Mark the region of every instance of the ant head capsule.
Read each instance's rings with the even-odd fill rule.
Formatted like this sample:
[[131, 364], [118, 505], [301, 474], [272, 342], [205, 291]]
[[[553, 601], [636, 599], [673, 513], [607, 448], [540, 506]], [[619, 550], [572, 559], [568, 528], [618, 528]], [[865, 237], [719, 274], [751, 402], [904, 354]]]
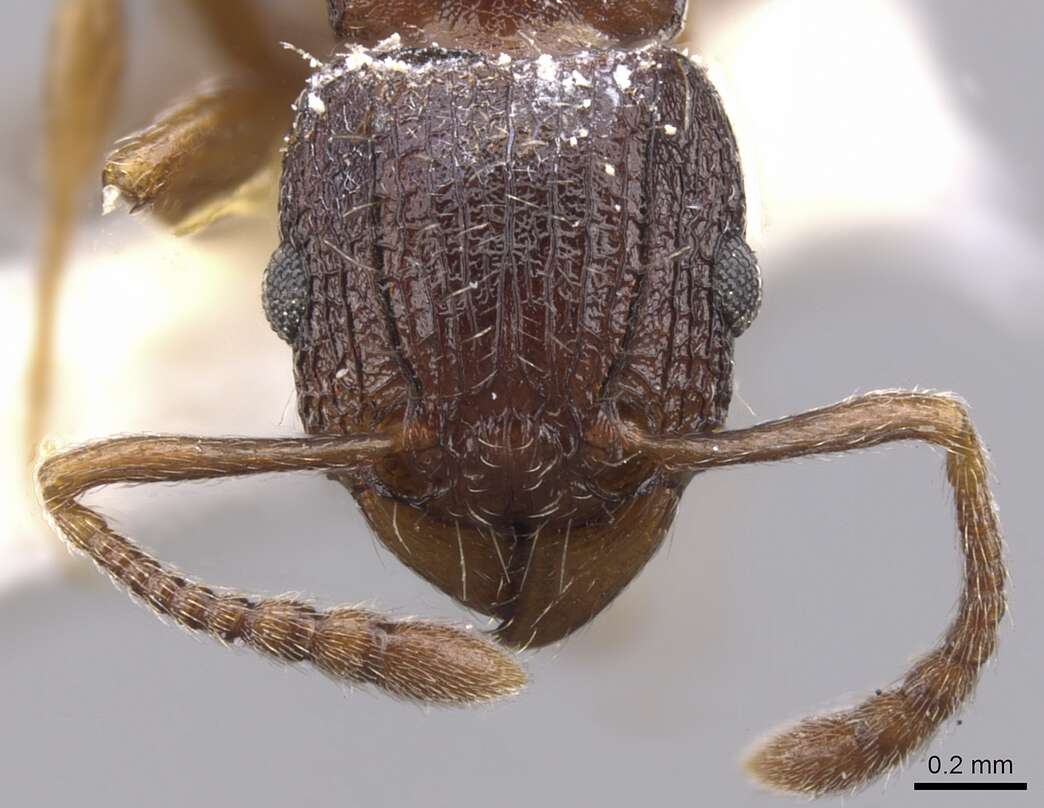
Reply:
[[[654, 48], [595, 50], [564, 56], [512, 57], [439, 49], [350, 52], [335, 57], [318, 71], [300, 101], [283, 162], [280, 223], [283, 245], [294, 245], [312, 280], [313, 301], [294, 347], [301, 416], [310, 432], [351, 431], [421, 418], [438, 434], [459, 429], [458, 446], [493, 442], [488, 429], [510, 432], [510, 443], [571, 447], [610, 403], [647, 429], [701, 430], [723, 424], [731, 393], [732, 335], [750, 316], [749, 278], [729, 256], [720, 272], [714, 269], [723, 238], [744, 232], [745, 206], [738, 152], [723, 106], [705, 71], [669, 47]], [[548, 507], [559, 493], [545, 485]], [[576, 506], [598, 508], [596, 496]]]
[[526, 54], [541, 52], [560, 55], [592, 48], [631, 46], [654, 41], [669, 41], [680, 31], [686, 7], [686, 0], [626, 0], [610, 3], [599, 0], [513, 0], [509, 3], [502, 0], [328, 0], [330, 21], [339, 38], [369, 47], [397, 33], [402, 46], [423, 47], [436, 44], [449, 48], [495, 53]]

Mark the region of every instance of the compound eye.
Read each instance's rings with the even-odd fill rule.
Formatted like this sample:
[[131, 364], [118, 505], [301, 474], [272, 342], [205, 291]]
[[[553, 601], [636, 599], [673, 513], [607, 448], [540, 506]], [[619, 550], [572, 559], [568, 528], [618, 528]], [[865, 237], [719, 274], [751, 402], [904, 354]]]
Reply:
[[715, 257], [712, 282], [716, 304], [733, 336], [738, 337], [749, 327], [757, 315], [762, 301], [762, 283], [756, 257], [751, 249], [738, 234], [726, 234], [719, 244]]
[[293, 345], [308, 309], [309, 299], [309, 278], [304, 262], [299, 254], [289, 245], [281, 245], [272, 256], [263, 276], [263, 307], [269, 323], [274, 331], [287, 343]]

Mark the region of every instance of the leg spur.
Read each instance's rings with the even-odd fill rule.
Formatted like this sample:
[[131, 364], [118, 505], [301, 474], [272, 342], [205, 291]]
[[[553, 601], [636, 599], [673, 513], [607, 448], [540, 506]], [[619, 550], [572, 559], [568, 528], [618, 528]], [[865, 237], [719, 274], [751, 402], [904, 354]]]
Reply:
[[858, 788], [908, 758], [971, 695], [980, 669], [996, 648], [998, 625], [1005, 611], [1004, 585], [1006, 577], [996, 511], [987, 483], [988, 470], [985, 454], [963, 405], [949, 396], [902, 392], [880, 392], [751, 428], [720, 433], [661, 438], [626, 428], [622, 436], [628, 448], [661, 461], [666, 467], [693, 470], [846, 451], [901, 440], [922, 440], [946, 449], [946, 475], [952, 487], [963, 558], [963, 583], [957, 612], [938, 646], [918, 660], [892, 688], [878, 692], [853, 708], [807, 718], [758, 745], [745, 762], [750, 774], [772, 788], [815, 796]]
[[452, 627], [413, 620], [395, 621], [355, 607], [339, 607], [325, 611], [289, 598], [262, 599], [216, 590], [179, 575], [112, 530], [101, 516], [76, 501], [88, 489], [114, 483], [169, 482], [275, 472], [341, 469], [366, 465], [396, 448], [392, 439], [378, 436], [318, 437], [299, 439], [211, 439], [173, 436], [110, 439], [80, 447], [49, 458], [40, 465], [37, 477], [44, 504], [56, 527], [73, 548], [87, 554], [104, 572], [163, 616], [226, 643], [240, 643], [285, 662], [310, 662], [329, 676], [350, 682], [375, 684], [393, 695], [428, 703], [459, 704], [491, 700], [518, 692], [526, 681], [522, 671], [506, 652], [470, 633]]

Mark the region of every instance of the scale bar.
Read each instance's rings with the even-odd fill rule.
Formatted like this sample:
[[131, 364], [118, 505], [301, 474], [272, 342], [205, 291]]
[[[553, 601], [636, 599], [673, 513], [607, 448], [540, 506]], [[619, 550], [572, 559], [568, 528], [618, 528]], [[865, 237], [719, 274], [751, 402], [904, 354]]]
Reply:
[[948, 781], [933, 781], [931, 782], [914, 782], [914, 790], [935, 791], [986, 790], [1013, 791], [1028, 791], [1028, 782], [970, 782]]

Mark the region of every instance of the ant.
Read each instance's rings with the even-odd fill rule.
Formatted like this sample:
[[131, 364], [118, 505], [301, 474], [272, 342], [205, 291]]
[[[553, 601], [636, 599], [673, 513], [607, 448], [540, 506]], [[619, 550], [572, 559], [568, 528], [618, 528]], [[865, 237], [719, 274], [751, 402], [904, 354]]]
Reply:
[[[296, 97], [283, 148], [279, 245], [264, 274], [263, 303], [270, 325], [291, 348], [304, 438], [120, 437], [74, 448], [44, 459], [36, 476], [48, 514], [66, 541], [153, 609], [187, 628], [290, 662], [307, 662], [335, 678], [429, 704], [472, 704], [516, 694], [526, 681], [513, 652], [563, 640], [602, 611], [657, 552], [692, 477], [708, 469], [851, 450], [916, 439], [945, 449], [964, 564], [960, 605], [939, 644], [896, 681], [848, 709], [810, 717], [758, 744], [746, 762], [751, 775], [773, 788], [815, 796], [858, 788], [906, 760], [967, 700], [997, 641], [1006, 574], [985, 454], [963, 403], [950, 395], [885, 390], [745, 429], [723, 429], [732, 391], [733, 345], [758, 313], [763, 290], [756, 258], [745, 240], [745, 202], [737, 145], [721, 103], [704, 70], [669, 45], [683, 24], [685, 0], [523, 0], [508, 4], [487, 0], [328, 0], [329, 17], [342, 47], [325, 63], [310, 58], [306, 76], [288, 79], [261, 42], [249, 2], [197, 3], [252, 78], [191, 100], [116, 148], [105, 170], [106, 197], [149, 207], [173, 223], [199, 211], [215, 187], [234, 188], [253, 170], [236, 152], [257, 153], [279, 127], [281, 106]], [[77, 500], [95, 486], [320, 470], [350, 490], [375, 534], [395, 557], [466, 607], [500, 621], [490, 640], [448, 625], [390, 618], [355, 607], [319, 608], [296, 599], [251, 597], [209, 587], [166, 568]], [[107, 56], [83, 45], [118, 24], [115, 0], [66, 0], [71, 27], [62, 58], [103, 67]], [[102, 115], [108, 84], [96, 69], [80, 102], [85, 115]]]

